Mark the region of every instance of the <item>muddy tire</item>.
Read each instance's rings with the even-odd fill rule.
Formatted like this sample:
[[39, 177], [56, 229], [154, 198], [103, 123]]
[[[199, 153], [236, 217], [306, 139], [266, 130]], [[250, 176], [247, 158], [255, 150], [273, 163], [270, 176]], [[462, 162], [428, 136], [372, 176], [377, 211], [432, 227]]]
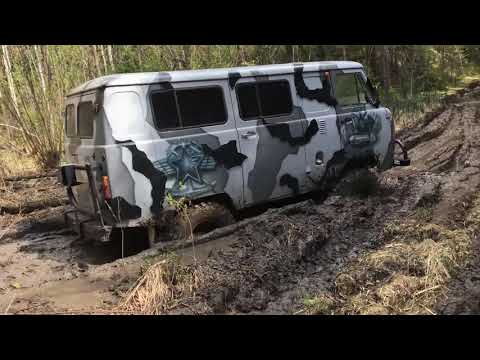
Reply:
[[206, 202], [194, 205], [188, 209], [188, 219], [181, 216], [178, 216], [177, 224], [175, 233], [177, 239], [189, 239], [192, 235], [197, 236], [211, 231], [214, 229], [232, 224], [236, 221], [227, 206], [217, 202]]

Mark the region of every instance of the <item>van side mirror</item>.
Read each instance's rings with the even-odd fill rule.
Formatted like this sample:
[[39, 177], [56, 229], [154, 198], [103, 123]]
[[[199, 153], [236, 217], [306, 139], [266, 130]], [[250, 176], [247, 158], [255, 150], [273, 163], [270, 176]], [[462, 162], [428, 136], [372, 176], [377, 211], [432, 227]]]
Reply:
[[380, 103], [380, 101], [377, 89], [374, 87], [369, 78], [367, 78], [367, 82], [366, 83], [368, 91], [366, 95], [365, 93], [365, 100], [373, 105], [373, 106], [378, 107], [379, 107]]

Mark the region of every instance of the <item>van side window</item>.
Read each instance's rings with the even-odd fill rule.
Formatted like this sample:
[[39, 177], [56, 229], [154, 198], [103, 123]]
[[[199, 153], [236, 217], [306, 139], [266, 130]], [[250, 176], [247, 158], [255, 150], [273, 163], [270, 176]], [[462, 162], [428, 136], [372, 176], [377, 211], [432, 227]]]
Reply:
[[183, 127], [187, 127], [218, 124], [226, 123], [227, 117], [223, 96], [223, 90], [219, 87], [211, 87], [209, 88], [202, 88], [181, 90], [177, 90], [177, 96], [178, 106], [180, 110], [180, 116]]
[[227, 115], [223, 95], [223, 91], [221, 87], [206, 87], [202, 88], [169, 90], [151, 93], [153, 111], [156, 125], [161, 130], [174, 129], [222, 124], [227, 121]]
[[356, 74], [354, 73], [349, 73], [343, 74], [339, 73], [336, 74], [335, 89], [336, 98], [340, 106], [347, 106], [351, 105], [366, 104], [364, 87], [360, 84]]
[[65, 128], [66, 136], [69, 137], [75, 137], [76, 135], [75, 113], [74, 109], [75, 109], [73, 104], [70, 104], [66, 106], [65, 119]]
[[79, 103], [78, 108], [77, 120], [78, 134], [81, 137], [93, 137], [94, 116], [95, 116], [93, 103], [90, 101], [87, 102], [83, 102]]
[[262, 116], [273, 116], [292, 113], [292, 101], [290, 91], [290, 84], [286, 81], [280, 81], [278, 82], [263, 82], [258, 84], [259, 97], [262, 111]]
[[244, 120], [259, 117], [267, 117], [285, 115], [292, 113], [293, 106], [289, 81], [279, 80], [281, 81], [265, 81], [239, 84], [236, 89], [238, 99], [240, 116]]
[[238, 97], [238, 101], [239, 105], [240, 115], [242, 119], [255, 118], [260, 117], [260, 111], [259, 104], [257, 96], [257, 87], [255, 83], [248, 83], [244, 84], [240, 84], [236, 90]]
[[155, 122], [158, 128], [161, 130], [178, 128], [180, 125], [176, 103], [175, 94], [173, 90], [152, 93], [151, 97], [154, 114]]

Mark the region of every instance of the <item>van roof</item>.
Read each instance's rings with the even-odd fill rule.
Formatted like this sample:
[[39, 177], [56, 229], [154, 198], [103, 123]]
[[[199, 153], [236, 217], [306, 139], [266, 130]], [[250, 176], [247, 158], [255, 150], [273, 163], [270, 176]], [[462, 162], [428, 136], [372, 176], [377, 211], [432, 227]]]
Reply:
[[304, 72], [321, 71], [325, 70], [342, 69], [363, 68], [360, 63], [349, 61], [322, 61], [320, 62], [314, 62], [296, 63], [265, 65], [233, 67], [227, 68], [169, 71], [171, 72], [142, 72], [136, 73], [114, 74], [100, 77], [89, 81], [71, 90], [66, 96], [70, 96], [81, 93], [104, 87], [138, 85], [146, 85], [167, 82], [175, 82], [198, 81], [227, 79], [231, 77], [264, 76], [282, 74], [293, 73], [295, 67], [302, 66]]

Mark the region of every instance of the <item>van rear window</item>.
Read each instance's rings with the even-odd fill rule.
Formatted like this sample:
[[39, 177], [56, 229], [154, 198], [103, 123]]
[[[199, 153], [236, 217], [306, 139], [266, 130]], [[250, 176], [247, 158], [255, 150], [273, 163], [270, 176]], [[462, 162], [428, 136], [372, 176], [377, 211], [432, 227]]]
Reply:
[[227, 119], [222, 87], [205, 87], [203, 88], [187, 89], [169, 90], [152, 93], [151, 100], [156, 126], [161, 130], [166, 130], [193, 127], [205, 126], [225, 123]]
[[78, 114], [77, 118], [78, 134], [81, 137], [93, 137], [94, 117], [95, 116], [94, 111], [94, 107], [92, 102], [81, 102], [78, 106]]
[[65, 128], [66, 136], [69, 137], [74, 137], [77, 135], [76, 134], [75, 113], [73, 104], [70, 104], [66, 106], [65, 122]]

